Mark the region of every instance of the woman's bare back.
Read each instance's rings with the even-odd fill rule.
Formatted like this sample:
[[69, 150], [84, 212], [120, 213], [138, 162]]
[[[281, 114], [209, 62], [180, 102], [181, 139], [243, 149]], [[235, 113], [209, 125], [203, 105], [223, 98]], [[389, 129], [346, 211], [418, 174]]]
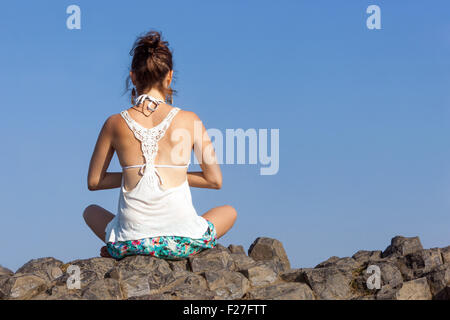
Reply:
[[[192, 112], [179, 110], [162, 138], [158, 142], [158, 151], [155, 158], [155, 164], [182, 166], [188, 164], [190, 161], [191, 150], [193, 149], [194, 119]], [[121, 115], [117, 114], [115, 116], [115, 133], [113, 143], [115, 149], [120, 163], [123, 167], [135, 165], [144, 164], [145, 162], [141, 147], [141, 143], [134, 135]], [[140, 112], [133, 108], [127, 110], [129, 116], [140, 125], [145, 128], [153, 128], [159, 126], [173, 108], [166, 104], [160, 104], [155, 112], [147, 117]], [[187, 167], [158, 167], [157, 169], [163, 181], [162, 188], [167, 189], [179, 186], [186, 180]], [[130, 190], [134, 188], [142, 177], [139, 172], [141, 168], [130, 168], [123, 171], [124, 186], [125, 190]]]

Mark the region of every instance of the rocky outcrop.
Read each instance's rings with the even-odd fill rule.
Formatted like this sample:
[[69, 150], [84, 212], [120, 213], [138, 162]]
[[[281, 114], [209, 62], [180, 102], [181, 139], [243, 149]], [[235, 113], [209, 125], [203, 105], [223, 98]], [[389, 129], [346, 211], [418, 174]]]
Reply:
[[130, 256], [118, 261], [100, 257], [76, 260], [66, 263], [50, 257], [31, 260], [15, 272], [0, 266], [0, 299], [21, 300], [25, 299], [42, 300], [95, 300], [102, 299], [158, 300], [199, 299], [242, 300], [251, 299], [262, 300], [275, 299], [290, 300], [343, 299], [386, 300], [450, 300], [450, 247], [424, 249], [418, 237], [409, 238], [396, 236], [384, 251], [358, 251], [351, 257], [332, 257], [312, 268], [292, 268], [281, 242], [273, 238], [259, 237], [251, 245], [247, 253], [241, 245], [232, 245], [225, 247], [220, 244], [214, 249], [208, 249], [186, 259], [174, 260], [165, 260], [148, 256]]

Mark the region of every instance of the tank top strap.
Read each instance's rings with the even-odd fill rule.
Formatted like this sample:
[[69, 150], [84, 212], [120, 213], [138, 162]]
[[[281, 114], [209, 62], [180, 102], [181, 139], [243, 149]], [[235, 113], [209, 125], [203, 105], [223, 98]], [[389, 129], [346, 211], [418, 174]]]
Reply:
[[144, 139], [146, 135], [145, 128], [142, 127], [136, 124], [136, 122], [131, 118], [126, 110], [124, 110], [120, 113], [122, 117], [123, 117], [131, 131], [132, 131], [137, 139], [142, 142]]
[[171, 123], [173, 119], [180, 109], [179, 107], [174, 107], [167, 115], [161, 123], [157, 133], [156, 136], [157, 141], [161, 139], [165, 134]]

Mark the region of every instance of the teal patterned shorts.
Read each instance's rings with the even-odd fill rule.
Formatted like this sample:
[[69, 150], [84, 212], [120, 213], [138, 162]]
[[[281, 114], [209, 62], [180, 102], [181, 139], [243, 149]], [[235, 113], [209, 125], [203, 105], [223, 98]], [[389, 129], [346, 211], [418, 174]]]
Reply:
[[188, 237], [172, 236], [163, 236], [124, 241], [110, 242], [107, 243], [107, 248], [108, 252], [113, 258], [120, 259], [126, 256], [135, 255], [149, 255], [163, 259], [174, 260], [188, 257], [208, 248], [214, 248], [217, 244], [217, 234], [213, 223], [207, 220], [208, 226], [209, 226], [206, 231], [200, 239], [193, 239]]

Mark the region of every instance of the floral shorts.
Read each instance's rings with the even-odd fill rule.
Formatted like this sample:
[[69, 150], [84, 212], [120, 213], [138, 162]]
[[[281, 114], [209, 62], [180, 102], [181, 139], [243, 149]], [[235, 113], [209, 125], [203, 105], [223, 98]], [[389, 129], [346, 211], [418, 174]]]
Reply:
[[126, 256], [133, 255], [149, 255], [163, 259], [174, 260], [188, 257], [208, 248], [214, 248], [217, 244], [217, 234], [213, 223], [207, 220], [208, 227], [202, 238], [194, 239], [188, 237], [172, 236], [162, 236], [146, 238], [135, 240], [112, 242], [107, 242], [107, 249], [109, 253], [113, 258], [120, 259]]

